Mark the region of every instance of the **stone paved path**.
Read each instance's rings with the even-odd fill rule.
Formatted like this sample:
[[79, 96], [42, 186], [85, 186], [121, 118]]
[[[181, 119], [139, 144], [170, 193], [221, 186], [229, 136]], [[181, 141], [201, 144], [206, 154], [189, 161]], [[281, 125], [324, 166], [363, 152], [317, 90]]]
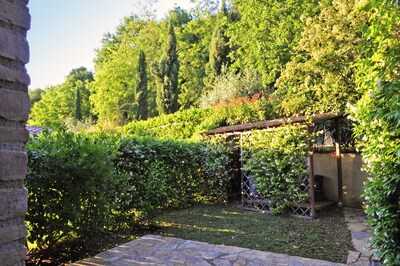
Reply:
[[347, 208], [345, 207], [343, 211], [348, 227], [351, 232], [352, 237], [352, 241], [355, 251], [349, 251], [349, 255], [347, 259], [347, 264], [354, 266], [359, 266], [376, 265], [378, 258], [373, 256], [374, 250], [370, 248], [369, 241], [372, 230], [366, 223], [367, 219], [363, 209]]
[[97, 265], [120, 266], [143, 265], [163, 265], [167, 266], [178, 265], [195, 265], [208, 266], [212, 265], [221, 266], [267, 266], [271, 265], [287, 266], [291, 265], [298, 266], [303, 266], [320, 265], [324, 266], [345, 265], [323, 261], [268, 252], [259, 251], [236, 247], [210, 244], [202, 242], [152, 235], [148, 235], [99, 254], [92, 258], [86, 259], [73, 264], [77, 266], [93, 266]]

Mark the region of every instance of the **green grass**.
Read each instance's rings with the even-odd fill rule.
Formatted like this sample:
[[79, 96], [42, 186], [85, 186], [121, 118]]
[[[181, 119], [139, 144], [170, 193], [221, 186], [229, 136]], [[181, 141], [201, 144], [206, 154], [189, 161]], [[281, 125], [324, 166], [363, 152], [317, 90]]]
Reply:
[[333, 208], [317, 213], [319, 218], [313, 221], [287, 216], [272, 216], [256, 212], [242, 210], [233, 204], [228, 205], [201, 205], [182, 210], [166, 211], [156, 217], [152, 224], [142, 227], [96, 235], [86, 239], [74, 238], [68, 238], [50, 249], [34, 249], [30, 251], [26, 261], [27, 265], [67, 265], [72, 262], [89, 257], [118, 245], [125, 243], [147, 234], [156, 234], [206, 242], [214, 244], [219, 244], [242, 247], [259, 250], [320, 259], [335, 262], [346, 262], [348, 250], [353, 248], [351, 242], [351, 237], [341, 209]]
[[214, 244], [219, 244], [242, 247], [264, 251], [276, 252], [285, 254], [325, 260], [336, 262], [346, 262], [348, 250], [352, 249], [351, 236], [341, 210], [334, 207], [318, 213], [318, 218], [313, 221], [287, 216], [273, 216], [257, 212], [243, 210], [234, 205], [221, 206], [217, 205], [208, 205], [206, 206], [198, 206], [188, 209], [165, 212], [157, 217], [154, 222], [160, 228], [157, 233], [162, 235], [206, 242]]

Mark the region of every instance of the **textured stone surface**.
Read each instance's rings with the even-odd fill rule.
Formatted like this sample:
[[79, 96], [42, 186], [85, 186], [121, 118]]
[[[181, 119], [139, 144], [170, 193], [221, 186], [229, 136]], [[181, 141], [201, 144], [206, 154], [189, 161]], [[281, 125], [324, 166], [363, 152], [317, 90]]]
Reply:
[[4, 127], [0, 127], [0, 142], [14, 141], [21, 142], [26, 142], [29, 138], [29, 132], [24, 128], [18, 128]]
[[12, 266], [25, 265], [24, 260], [27, 250], [25, 246], [19, 243], [12, 243], [14, 244], [4, 245], [0, 246], [0, 258], [1, 266]]
[[30, 78], [26, 71], [22, 70], [18, 70], [3, 66], [0, 65], [0, 79], [11, 82], [15, 82], [28, 86], [30, 83]]
[[26, 174], [27, 164], [27, 155], [22, 150], [29, 136], [24, 124], [28, 118], [30, 103], [29, 97], [27, 92], [30, 79], [26, 71], [25, 65], [29, 60], [29, 48], [26, 39], [26, 35], [30, 25], [30, 16], [27, 6], [28, 0], [0, 0], [0, 266], [23, 265], [27, 250], [25, 246], [26, 240], [26, 227], [24, 220], [27, 210], [27, 190], [22, 182]]
[[30, 106], [30, 102], [29, 95], [26, 93], [17, 91], [1, 90], [0, 88], [0, 117], [2, 117], [10, 120], [21, 121], [26, 121], [28, 118]]
[[[27, 155], [25, 152], [15, 151], [0, 150], [0, 180], [4, 181], [13, 180], [23, 180], [25, 177], [27, 166]], [[1, 135], [1, 129], [0, 132]]]
[[369, 239], [370, 241], [371, 228], [368, 227], [366, 223], [367, 218], [365, 214], [363, 209], [351, 208], [344, 208], [344, 213], [347, 224], [352, 236], [352, 243], [355, 250], [354, 251], [350, 251], [347, 260], [347, 264], [355, 266], [367, 266], [371, 264], [376, 257], [373, 257], [374, 250], [370, 248]]
[[22, 217], [26, 215], [27, 209], [27, 188], [14, 189], [10, 189], [4, 188], [0, 190], [0, 220], [14, 218], [22, 216]]
[[265, 266], [272, 265], [296, 265], [300, 266], [313, 265], [343, 265], [320, 260], [310, 259], [282, 254], [252, 250], [243, 248], [219, 245], [214, 245], [196, 241], [185, 240], [176, 238], [149, 235], [99, 254], [94, 257], [77, 262], [72, 265], [113, 265], [117, 266], [128, 265], [202, 265], [206, 266], [213, 265], [230, 265], [228, 266], [253, 265]]
[[17, 224], [8, 226], [0, 227], [0, 244], [7, 243], [23, 238], [26, 236], [27, 230], [26, 225], [23, 223], [19, 223], [21, 224]]
[[29, 62], [29, 47], [25, 37], [23, 34], [13, 31], [10, 29], [0, 27], [0, 56], [10, 59], [19, 61], [25, 63], [25, 64]]
[[13, 25], [20, 27], [25, 30], [28, 30], [30, 27], [30, 16], [29, 14], [26, 6], [18, 4], [13, 4], [9, 2], [5, 1], [0, 1], [0, 20]]

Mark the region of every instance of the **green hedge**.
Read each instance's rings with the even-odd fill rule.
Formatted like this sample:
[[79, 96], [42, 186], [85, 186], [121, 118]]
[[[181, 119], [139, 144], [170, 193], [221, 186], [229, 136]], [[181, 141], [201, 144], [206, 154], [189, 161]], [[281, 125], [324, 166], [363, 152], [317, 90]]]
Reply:
[[29, 190], [29, 208], [27, 218], [29, 232], [28, 239], [31, 243], [36, 242], [38, 246], [51, 245], [59, 241], [65, 236], [85, 237], [103, 230], [111, 230], [135, 226], [139, 222], [149, 220], [159, 209], [187, 207], [196, 202], [215, 202], [224, 200], [229, 179], [228, 170], [229, 159], [227, 150], [223, 147], [209, 144], [164, 141], [148, 138], [124, 138], [102, 135], [89, 135], [61, 132], [52, 134], [46, 134], [31, 139], [27, 146], [29, 158], [26, 186]]
[[196, 108], [177, 112], [173, 114], [163, 115], [143, 121], [134, 121], [124, 126], [124, 133], [137, 136], [151, 136], [163, 139], [185, 140], [190, 139], [199, 139], [200, 133], [206, 131], [223, 126], [267, 120], [273, 117], [273, 109], [271, 101], [265, 99], [261, 99], [255, 102], [250, 102], [228, 103], [217, 106], [211, 108], [197, 109]]
[[308, 137], [307, 128], [303, 125], [292, 125], [288, 124], [278, 128], [258, 131], [256, 131], [249, 135], [242, 135], [242, 143], [244, 155], [244, 165], [243, 170], [250, 172], [255, 181], [255, 185], [259, 192], [270, 201], [269, 205], [273, 214], [281, 213], [286, 208], [300, 202], [304, 202], [309, 196], [308, 190], [304, 191], [301, 186], [301, 178], [308, 175], [307, 170], [306, 158], [309, 156]]

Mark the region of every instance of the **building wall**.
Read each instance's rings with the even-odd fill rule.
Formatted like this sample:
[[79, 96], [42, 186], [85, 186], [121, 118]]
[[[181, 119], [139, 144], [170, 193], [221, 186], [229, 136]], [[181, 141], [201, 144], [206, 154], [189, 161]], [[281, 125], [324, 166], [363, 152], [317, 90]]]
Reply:
[[27, 209], [27, 190], [24, 185], [24, 181], [27, 164], [27, 156], [24, 150], [24, 145], [28, 138], [28, 133], [25, 128], [30, 106], [27, 90], [30, 80], [26, 72], [25, 65], [29, 59], [29, 48], [26, 39], [26, 33], [30, 26], [30, 17], [27, 5], [29, 0], [0, 0], [0, 265], [4, 266], [11, 265], [24, 265], [24, 259], [26, 255], [26, 226], [24, 220]]
[[[362, 164], [362, 157], [360, 154], [352, 153], [342, 154], [343, 191], [343, 202], [345, 206], [356, 207], [360, 207], [363, 200], [361, 196], [364, 188], [364, 182], [367, 181], [367, 174], [361, 170]], [[337, 201], [338, 199], [338, 193], [337, 170], [336, 157], [335, 153], [314, 153], [314, 171], [316, 175], [321, 175], [325, 177], [323, 187], [327, 199]]]

